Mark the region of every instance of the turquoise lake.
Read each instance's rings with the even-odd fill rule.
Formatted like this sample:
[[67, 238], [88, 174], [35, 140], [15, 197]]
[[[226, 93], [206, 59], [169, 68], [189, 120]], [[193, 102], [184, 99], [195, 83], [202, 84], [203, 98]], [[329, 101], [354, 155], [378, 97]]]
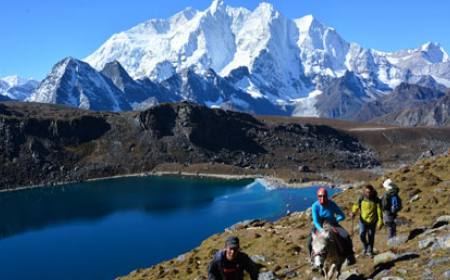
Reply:
[[276, 219], [290, 211], [300, 211], [309, 207], [315, 199], [316, 188], [296, 189], [268, 189], [259, 180], [231, 181], [211, 179], [194, 179], [174, 177], [129, 177], [55, 187], [41, 188], [12, 192], [0, 193], [0, 279], [110, 279], [127, 274], [135, 269], [146, 267], [182, 254], [196, 247], [208, 236], [222, 231], [237, 222], [248, 219]]

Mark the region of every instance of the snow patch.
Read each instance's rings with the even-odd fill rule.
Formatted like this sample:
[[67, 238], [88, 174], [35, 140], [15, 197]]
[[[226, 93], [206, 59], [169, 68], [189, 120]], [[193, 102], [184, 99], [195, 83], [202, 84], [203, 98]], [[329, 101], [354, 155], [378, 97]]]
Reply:
[[313, 117], [318, 117], [321, 115], [320, 114], [315, 107], [315, 105], [317, 102], [317, 98], [321, 93], [322, 95], [322, 91], [318, 90], [313, 90], [308, 96], [308, 97], [297, 99], [292, 101], [295, 106], [295, 108], [292, 115], [294, 116]]

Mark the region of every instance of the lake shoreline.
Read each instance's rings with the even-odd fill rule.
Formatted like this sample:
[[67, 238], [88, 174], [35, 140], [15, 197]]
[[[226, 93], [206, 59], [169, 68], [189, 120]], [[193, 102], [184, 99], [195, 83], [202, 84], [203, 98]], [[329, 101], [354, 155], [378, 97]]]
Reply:
[[278, 189], [279, 188], [305, 188], [315, 186], [325, 186], [331, 188], [335, 188], [344, 189], [348, 188], [351, 184], [339, 184], [328, 181], [322, 181], [314, 180], [307, 182], [290, 183], [279, 177], [269, 176], [260, 174], [244, 175], [231, 174], [209, 173], [195, 172], [173, 171], [149, 171], [151, 172], [146, 172], [127, 174], [95, 178], [77, 181], [57, 182], [50, 185], [46, 184], [33, 185], [15, 188], [13, 189], [4, 189], [0, 190], [0, 193], [22, 191], [32, 189], [44, 188], [63, 187], [67, 185], [79, 183], [100, 181], [124, 178], [156, 176], [157, 177], [173, 176], [180, 177], [203, 178], [227, 180], [246, 180], [244, 179], [260, 180], [261, 183], [268, 188]]

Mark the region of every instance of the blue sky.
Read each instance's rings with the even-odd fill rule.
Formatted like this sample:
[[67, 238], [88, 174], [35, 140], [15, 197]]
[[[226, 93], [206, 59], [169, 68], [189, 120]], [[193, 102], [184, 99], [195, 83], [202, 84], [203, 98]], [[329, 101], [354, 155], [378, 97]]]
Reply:
[[[82, 59], [94, 51], [113, 34], [127, 29], [150, 18], [166, 18], [188, 6], [201, 10], [210, 6], [211, 0], [70, 0], [11, 0], [0, 3], [0, 77], [16, 74], [21, 76], [42, 79], [56, 62], [67, 56]], [[296, 18], [309, 14], [313, 15], [324, 24], [335, 28], [345, 40], [358, 43], [363, 46], [385, 51], [393, 51], [406, 48], [415, 48], [428, 41], [440, 43], [449, 53], [450, 49], [450, 1], [444, 0], [427, 1], [411, 0], [365, 0], [271, 0], [277, 10], [290, 18]], [[253, 10], [260, 1], [256, 0], [225, 0], [226, 4], [232, 6], [242, 6]]]

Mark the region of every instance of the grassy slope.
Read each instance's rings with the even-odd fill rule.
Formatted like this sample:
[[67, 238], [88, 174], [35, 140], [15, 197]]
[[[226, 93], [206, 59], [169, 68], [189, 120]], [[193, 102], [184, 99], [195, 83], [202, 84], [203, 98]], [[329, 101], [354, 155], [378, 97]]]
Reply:
[[[262, 226], [256, 225], [214, 235], [207, 239], [198, 247], [179, 258], [162, 263], [146, 269], [138, 269], [121, 279], [206, 279], [206, 270], [212, 255], [216, 250], [222, 248], [225, 238], [231, 234], [240, 236], [243, 250], [250, 255], [260, 255], [266, 257], [263, 270], [272, 270], [281, 276], [291, 270], [296, 271], [298, 276], [288, 279], [308, 279], [312, 277], [307, 260], [306, 238], [310, 227], [310, 217], [305, 213], [294, 213], [273, 223], [266, 223]], [[433, 159], [428, 159], [411, 166], [402, 168], [370, 182], [375, 185], [380, 195], [383, 191], [380, 186], [383, 179], [389, 177], [398, 183], [401, 190], [400, 194], [404, 202], [404, 208], [400, 215], [400, 220], [404, 221], [404, 225], [398, 227], [399, 235], [408, 234], [411, 230], [422, 227], [431, 227], [437, 217], [450, 214], [449, 202], [450, 170], [450, 156], [446, 155]], [[389, 275], [397, 275], [407, 279], [421, 279], [426, 263], [432, 258], [449, 255], [447, 251], [418, 251], [418, 237], [394, 249], [396, 253], [409, 252], [413, 251], [420, 252], [420, 258], [407, 261], [398, 262], [389, 270]], [[334, 199], [348, 213], [352, 203], [359, 196], [360, 188], [356, 187], [337, 195]], [[369, 257], [357, 256], [358, 263], [352, 268], [367, 277], [374, 271], [373, 261]], [[382, 252], [387, 251], [386, 238], [386, 232], [384, 229], [376, 234], [376, 251]], [[358, 256], [361, 251], [361, 245], [357, 235], [357, 228], [355, 223], [354, 245]], [[442, 264], [431, 268], [439, 276], [446, 269], [446, 265]], [[409, 202], [409, 198], [418, 193], [420, 198], [413, 202]], [[347, 229], [351, 229], [351, 224], [348, 219], [343, 224]]]

